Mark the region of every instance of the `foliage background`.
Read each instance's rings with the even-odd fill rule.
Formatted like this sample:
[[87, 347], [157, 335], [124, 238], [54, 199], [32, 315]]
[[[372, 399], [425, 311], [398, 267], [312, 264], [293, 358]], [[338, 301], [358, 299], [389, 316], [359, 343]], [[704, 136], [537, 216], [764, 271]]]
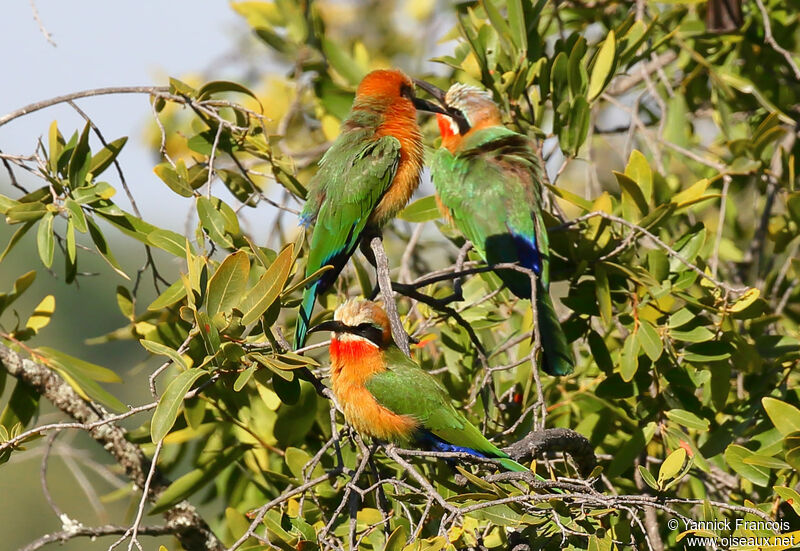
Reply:
[[[157, 510], [187, 496], [227, 547], [251, 526], [245, 513], [277, 498], [263, 520], [274, 546], [345, 546], [357, 539], [362, 547], [400, 549], [408, 538], [426, 550], [450, 546], [501, 548], [538, 536], [540, 545], [603, 549], [635, 542], [641, 548], [675, 548], [679, 531], [667, 529], [667, 518], [742, 518], [761, 514], [799, 528], [800, 398], [796, 391], [800, 199], [796, 190], [797, 3], [745, 3], [742, 28], [723, 35], [706, 31], [704, 2], [481, 3], [232, 3], [260, 41], [259, 49], [243, 48], [242, 56], [271, 56], [278, 68], [267, 75], [244, 71], [234, 84], [209, 84], [190, 75], [176, 75], [167, 89], [151, 90], [157, 119], [148, 132], [165, 201], [197, 212], [186, 222], [186, 237], [142, 222], [124, 202], [126, 213], [115, 205], [125, 189], [100, 140], [89, 129], [55, 126], [27, 151], [5, 151], [0, 210], [6, 217], [6, 243], [22, 227], [27, 233], [0, 262], [12, 280], [33, 268], [52, 283], [11, 305], [10, 283], [1, 302], [3, 345], [22, 351], [67, 378], [87, 396], [117, 410], [159, 399], [161, 405], [122, 422], [149, 457], [159, 448], [157, 468], [177, 482], [158, 498]], [[446, 87], [452, 80], [479, 84], [493, 91], [511, 126], [540, 139], [553, 190], [551, 228], [557, 261], [554, 289], [580, 364], [570, 378], [537, 380], [529, 360], [530, 306], [514, 300], [491, 275], [467, 276], [459, 309], [485, 350], [485, 358], [455, 317], [404, 298], [398, 303], [410, 333], [421, 340], [414, 357], [437, 374], [487, 433], [508, 444], [543, 426], [572, 428], [589, 438], [599, 460], [597, 494], [561, 484], [570, 497], [542, 501], [521, 486], [472, 478], [467, 486], [453, 485], [453, 473], [442, 461], [411, 459], [433, 486], [424, 487], [403, 464], [379, 451], [375, 457], [390, 504], [382, 507], [372, 474], [353, 477], [365, 492], [359, 515], [350, 523], [351, 470], [315, 485], [315, 495], [283, 497], [312, 474], [302, 467], [325, 446], [312, 476], [335, 472], [339, 443], [346, 469], [366, 468], [363, 451], [330, 417], [330, 403], [297, 377], [304, 365], [324, 377], [325, 349], [308, 353], [319, 365], [286, 353], [280, 339], [293, 328], [303, 258], [294, 216], [310, 175], [349, 107], [354, 86], [368, 69], [394, 65]], [[91, 479], [57, 486], [55, 503], [86, 525], [132, 525], [141, 498], [101, 448], [77, 431], [56, 439], [49, 479], [61, 481], [65, 458], [74, 456]], [[461, 243], [431, 209], [431, 185], [423, 183], [414, 202], [384, 236], [394, 279], [409, 282], [455, 265]], [[64, 280], [97, 293], [91, 308], [59, 295], [56, 314], [107, 333], [96, 352], [79, 355], [116, 370], [125, 383], [123, 393], [108, 384], [115, 376], [62, 355], [77, 350], [47, 331], [52, 304], [40, 301]], [[6, 375], [0, 440], [62, 416], [22, 404], [35, 393]], [[332, 309], [343, 297], [371, 291], [375, 279], [361, 258], [344, 276], [324, 305]], [[45, 440], [33, 440], [19, 450], [3, 449], [0, 478], [45, 447]], [[255, 233], [238, 220], [248, 210], [269, 221], [269, 230]], [[576, 478], [576, 470], [557, 457], [538, 471]], [[92, 487], [112, 503], [92, 507], [76, 490]], [[159, 357], [130, 369], [119, 357], [142, 357], [145, 348]], [[450, 294], [451, 281], [419, 287], [433, 297]], [[204, 389], [177, 410], [191, 383]], [[157, 397], [149, 396], [148, 377], [158, 368]], [[459, 522], [448, 516], [454, 506], [471, 508]], [[435, 123], [425, 122], [427, 145], [435, 144]], [[96, 221], [95, 232], [81, 232], [85, 219]], [[119, 484], [108, 485], [97, 473], [110, 474]], [[37, 525], [25, 541], [45, 533]]]

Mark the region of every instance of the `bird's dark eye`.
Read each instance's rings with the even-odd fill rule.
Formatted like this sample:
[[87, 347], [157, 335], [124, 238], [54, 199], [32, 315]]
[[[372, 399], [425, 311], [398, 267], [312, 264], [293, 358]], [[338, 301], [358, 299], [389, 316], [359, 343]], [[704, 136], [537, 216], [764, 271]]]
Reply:
[[413, 87], [406, 83], [402, 83], [400, 87], [400, 95], [410, 100], [414, 99], [415, 95]]

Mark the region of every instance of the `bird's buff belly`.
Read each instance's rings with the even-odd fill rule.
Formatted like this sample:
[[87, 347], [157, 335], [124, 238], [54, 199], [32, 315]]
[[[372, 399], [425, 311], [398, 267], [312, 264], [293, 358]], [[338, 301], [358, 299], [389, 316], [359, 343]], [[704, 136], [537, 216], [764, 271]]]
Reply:
[[379, 404], [366, 388], [355, 389], [351, 388], [347, 389], [340, 389], [337, 396], [347, 421], [357, 432], [382, 440], [401, 443], [405, 443], [410, 440], [417, 424], [411, 417], [398, 415]]

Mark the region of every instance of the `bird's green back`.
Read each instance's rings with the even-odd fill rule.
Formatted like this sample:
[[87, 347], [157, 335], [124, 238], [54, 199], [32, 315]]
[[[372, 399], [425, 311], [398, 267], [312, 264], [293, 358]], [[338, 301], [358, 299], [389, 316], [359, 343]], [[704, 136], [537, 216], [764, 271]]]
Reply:
[[374, 130], [361, 129], [341, 135], [320, 162], [320, 168], [310, 184], [309, 197], [300, 218], [314, 225], [306, 271], [307, 276], [323, 266], [334, 255], [342, 251], [354, 249], [370, 215], [391, 183], [400, 159], [400, 142], [390, 135], [374, 139]]
[[394, 413], [413, 417], [421, 427], [450, 444], [461, 447], [469, 448], [493, 458], [508, 458], [509, 456], [486, 439], [481, 432], [454, 407], [447, 391], [437, 379], [425, 371], [393, 344], [383, 353], [387, 370], [373, 375], [366, 381], [366, 387], [379, 403]]
[[443, 147], [437, 151], [431, 166], [432, 179], [441, 202], [458, 228], [473, 244], [480, 255], [490, 263], [517, 261], [519, 253], [509, 235], [520, 235], [534, 240], [541, 256], [542, 266], [541, 280], [546, 289], [549, 285], [549, 244], [541, 212], [541, 184], [543, 173], [532, 143], [527, 137], [501, 126], [483, 128], [469, 134], [453, 154]]

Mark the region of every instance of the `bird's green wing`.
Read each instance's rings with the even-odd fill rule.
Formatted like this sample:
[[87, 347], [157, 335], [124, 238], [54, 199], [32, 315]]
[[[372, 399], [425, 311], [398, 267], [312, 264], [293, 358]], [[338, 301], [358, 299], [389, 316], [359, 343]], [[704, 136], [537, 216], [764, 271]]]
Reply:
[[321, 161], [319, 170], [310, 185], [314, 198], [309, 200], [308, 208], [318, 208], [313, 216], [305, 212], [300, 217], [314, 223], [314, 228], [306, 271], [309, 275], [328, 263], [332, 258], [346, 251], [348, 257], [358, 243], [358, 239], [374, 209], [392, 182], [400, 160], [400, 142], [392, 136], [384, 136], [375, 140], [369, 138], [361, 132], [354, 132], [352, 136], [344, 136], [331, 147]]
[[396, 347], [392, 346], [385, 352], [387, 370], [373, 375], [366, 382], [366, 387], [380, 404], [396, 414], [411, 416], [420, 424], [420, 428], [428, 431], [449, 444], [474, 450], [491, 457], [507, 458], [508, 456], [491, 443], [454, 407], [446, 390], [437, 379], [422, 369]]
[[[436, 153], [431, 168], [432, 179], [441, 202], [458, 228], [473, 244], [480, 255], [490, 263], [519, 262], [537, 272], [546, 288], [549, 284], [549, 244], [541, 213], [541, 189], [542, 171], [531, 142], [527, 137], [500, 126], [479, 130], [465, 139], [454, 155], [442, 148]], [[519, 296], [530, 296], [530, 286], [521, 278], [509, 272], [509, 285]]]
[[374, 140], [374, 130], [350, 130], [338, 138], [320, 161], [320, 168], [310, 183], [306, 205], [300, 216], [300, 225], [313, 226], [305, 274], [309, 276], [324, 266], [330, 264], [335, 268], [324, 273], [322, 277], [304, 290], [295, 333], [295, 347], [301, 347], [304, 342], [316, 297], [334, 282], [357, 246], [361, 235], [371, 214], [392, 182], [400, 160], [400, 142], [392, 136], [384, 136]]
[[[564, 375], [573, 371], [574, 362], [569, 344], [557, 317], [549, 293], [549, 241], [542, 214], [541, 186], [543, 171], [531, 141], [526, 137], [503, 127], [498, 126], [479, 130], [465, 138], [454, 155], [445, 149], [438, 150], [431, 167], [432, 178], [441, 202], [458, 228], [473, 244], [480, 255], [490, 264], [517, 262], [537, 273], [537, 317], [544, 353], [543, 369], [549, 374]], [[503, 270], [496, 273], [516, 295], [522, 298], [531, 298], [530, 278], [526, 274], [511, 270]]]

